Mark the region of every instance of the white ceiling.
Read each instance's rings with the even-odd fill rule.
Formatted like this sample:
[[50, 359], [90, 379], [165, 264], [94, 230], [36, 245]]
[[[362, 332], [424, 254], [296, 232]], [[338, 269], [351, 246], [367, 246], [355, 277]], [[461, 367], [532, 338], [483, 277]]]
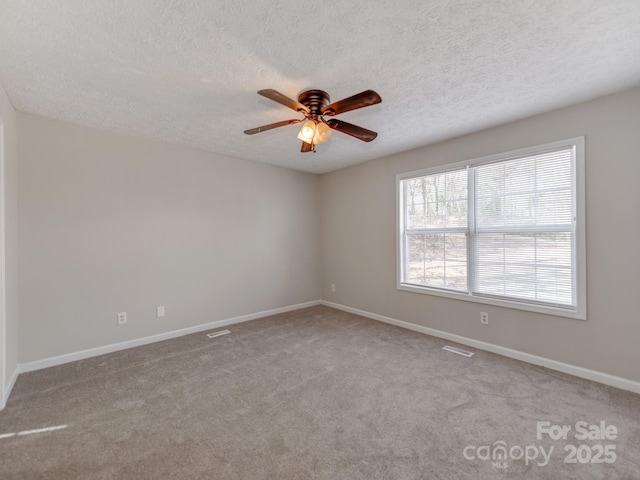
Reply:
[[[395, 0], [383, 1], [215, 0], [3, 0], [0, 6], [0, 80], [17, 110], [122, 132], [164, 140], [222, 154], [317, 173], [322, 173], [640, 85], [640, 0]], [[384, 103], [335, 117], [379, 132], [378, 138], [369, 144], [337, 132], [314, 153], [301, 153], [295, 124], [248, 137], [243, 130], [300, 116], [295, 112], [256, 94], [256, 90], [272, 88], [293, 98], [311, 87], [328, 91], [333, 102], [370, 88], [379, 92]]]

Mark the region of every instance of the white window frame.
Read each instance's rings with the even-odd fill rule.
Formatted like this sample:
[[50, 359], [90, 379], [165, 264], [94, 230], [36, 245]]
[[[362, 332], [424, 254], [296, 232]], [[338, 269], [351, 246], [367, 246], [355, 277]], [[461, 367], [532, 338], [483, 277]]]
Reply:
[[[581, 136], [549, 143], [464, 161], [403, 173], [396, 175], [396, 210], [397, 214], [396, 231], [397, 290], [425, 294], [498, 306], [583, 320], [587, 319], [586, 253], [585, 172], [585, 137]], [[574, 148], [575, 156], [573, 191], [575, 202], [575, 254], [576, 308], [564, 308], [517, 301], [484, 297], [468, 292], [459, 292], [431, 287], [408, 284], [402, 282], [405, 257], [403, 237], [404, 227], [404, 203], [402, 197], [402, 181], [417, 177], [442, 173], [449, 171], [478, 166], [484, 164], [500, 162], [566, 148]], [[473, 261], [468, 252], [468, 262]], [[473, 199], [469, 199], [470, 205], [473, 206]]]

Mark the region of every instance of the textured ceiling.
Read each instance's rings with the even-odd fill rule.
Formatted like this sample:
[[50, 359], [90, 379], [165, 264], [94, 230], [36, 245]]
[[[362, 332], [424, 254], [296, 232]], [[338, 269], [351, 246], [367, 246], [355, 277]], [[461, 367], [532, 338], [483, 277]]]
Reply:
[[[0, 4], [0, 80], [17, 110], [127, 133], [164, 140], [222, 154], [313, 172], [321, 173], [604, 95], [640, 84], [640, 0], [524, 0], [394, 1], [204, 0], [3, 0]], [[288, 126], [251, 136], [243, 135], [245, 129], [300, 116], [285, 107], [257, 95], [256, 90], [272, 88], [294, 98], [302, 91], [314, 87], [330, 92], [332, 102], [370, 88], [382, 95], [383, 103], [335, 117], [379, 132], [377, 139], [368, 144], [337, 132], [314, 153], [299, 153], [298, 126]]]

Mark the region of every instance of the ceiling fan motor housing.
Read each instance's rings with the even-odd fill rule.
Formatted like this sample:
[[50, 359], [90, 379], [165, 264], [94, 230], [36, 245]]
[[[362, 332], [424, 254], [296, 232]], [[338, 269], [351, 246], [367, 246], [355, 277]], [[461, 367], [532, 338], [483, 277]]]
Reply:
[[299, 103], [305, 105], [309, 110], [310, 115], [312, 118], [316, 118], [322, 115], [322, 109], [329, 104], [330, 100], [329, 94], [327, 92], [320, 90], [308, 90], [300, 94], [298, 98]]

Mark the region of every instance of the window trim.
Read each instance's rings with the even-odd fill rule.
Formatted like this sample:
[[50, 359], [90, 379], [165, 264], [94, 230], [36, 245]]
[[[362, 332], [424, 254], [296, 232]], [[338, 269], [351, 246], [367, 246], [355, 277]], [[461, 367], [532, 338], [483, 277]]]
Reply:
[[[447, 164], [396, 174], [396, 290], [430, 295], [540, 313], [583, 320], [587, 320], [586, 234], [585, 157], [585, 136], [580, 136], [544, 144]], [[470, 292], [458, 292], [432, 287], [414, 285], [402, 282], [403, 258], [404, 203], [402, 197], [401, 181], [420, 176], [438, 174], [444, 172], [515, 159], [520, 157], [538, 154], [569, 147], [575, 148], [575, 181], [573, 186], [575, 198], [576, 219], [575, 234], [576, 293], [577, 297], [576, 308], [565, 308], [500, 299], [477, 295]]]

